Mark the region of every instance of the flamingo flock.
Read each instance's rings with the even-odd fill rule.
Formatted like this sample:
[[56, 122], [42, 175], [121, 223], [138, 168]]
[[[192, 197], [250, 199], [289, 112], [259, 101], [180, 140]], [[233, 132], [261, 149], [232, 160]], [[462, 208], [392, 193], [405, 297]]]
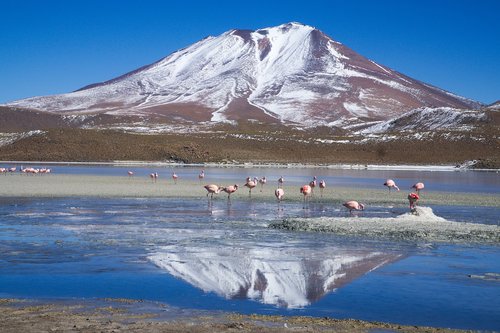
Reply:
[[[326, 181], [323, 179], [319, 181], [315, 175], [312, 180], [307, 184], [301, 186], [299, 191], [302, 195], [303, 203], [303, 209], [307, 208], [313, 196], [315, 186], [320, 187], [321, 197], [323, 197], [323, 192], [326, 187]], [[238, 190], [238, 185], [236, 184], [230, 186], [224, 187], [213, 184], [204, 186], [208, 191], [207, 196], [211, 194], [210, 199], [213, 199], [213, 195], [223, 191], [228, 194], [228, 202], [230, 199], [231, 194]], [[410, 193], [407, 198], [408, 198], [410, 205], [410, 211], [415, 212], [415, 209], [420, 196], [419, 192], [424, 188], [424, 183], [418, 182], [411, 187], [411, 189], [415, 189], [418, 193]], [[249, 190], [249, 198], [252, 194], [252, 189], [256, 187], [259, 183], [261, 186], [261, 192], [263, 191], [263, 187], [267, 180], [265, 176], [261, 178], [255, 177], [247, 177], [244, 184]], [[349, 212], [351, 214], [355, 211], [364, 211], [366, 205], [355, 200], [349, 200], [342, 204]], [[280, 208], [281, 203], [284, 198], [285, 192], [283, 188], [284, 181], [284, 177], [280, 176], [278, 180], [278, 185], [274, 192]], [[393, 189], [400, 192], [400, 188], [398, 187], [393, 179], [388, 179], [382, 184], [388, 188], [389, 192]]]
[[[49, 168], [37, 168], [29, 167], [25, 168], [21, 166], [22, 167], [18, 170], [23, 174], [29, 175], [44, 174], [48, 174], [52, 172], [53, 171]], [[6, 175], [7, 173], [12, 174], [13, 174], [17, 171], [17, 167], [12, 167], [8, 168], [0, 168], [0, 174], [2, 174]]]
[[[314, 188], [319, 187], [322, 198], [326, 187], [326, 181], [323, 179], [318, 182], [318, 178], [314, 175], [312, 179], [308, 184], [300, 186], [299, 191], [302, 195], [303, 203], [303, 207], [306, 208], [310, 202], [314, 194]], [[238, 184], [227, 186], [220, 186], [216, 184], [210, 184], [202, 186], [207, 192], [206, 196], [213, 200], [214, 196], [222, 192], [227, 193], [227, 200], [231, 201], [231, 195], [236, 192], [240, 188]], [[417, 204], [421, 197], [421, 192], [425, 187], [424, 182], [417, 182], [409, 188], [415, 192], [409, 193], [407, 197], [409, 204], [410, 211], [415, 212]], [[264, 187], [267, 183], [266, 176], [259, 177], [247, 177], [243, 186], [247, 188], [250, 199], [252, 195], [252, 190], [260, 184], [260, 192], [263, 192]], [[21, 166], [19, 170], [21, 174], [33, 175], [40, 174], [48, 174], [53, 171], [49, 168], [41, 168], [25, 167]], [[280, 176], [277, 181], [277, 187], [274, 192], [276, 198], [279, 206], [284, 199], [285, 195], [285, 191], [283, 187], [285, 180], [283, 176]], [[355, 200], [349, 200], [342, 204], [349, 212], [365, 210], [365, 205]], [[383, 184], [391, 192], [390, 190], [401, 191], [393, 179], [387, 179]], [[0, 174], [14, 174], [18, 169], [17, 167], [0, 167]], [[153, 183], [157, 183], [159, 176], [158, 172], [151, 172], [149, 177]], [[200, 183], [205, 179], [205, 170], [201, 170], [198, 175], [198, 179]], [[171, 177], [176, 185], [180, 177], [176, 172], [172, 172]], [[130, 179], [135, 175], [134, 171], [128, 169], [127, 174]]]
[[[327, 186], [324, 178], [318, 182], [318, 178], [314, 175], [312, 180], [308, 183], [300, 187], [299, 191], [302, 195], [303, 201], [303, 209], [307, 208], [314, 194], [314, 188], [320, 187], [321, 198], [323, 198], [324, 191]], [[222, 192], [226, 192], [228, 202], [231, 202], [231, 195], [237, 191], [240, 186], [236, 184], [228, 186], [222, 186], [215, 184], [209, 184], [203, 186], [207, 192], [207, 196], [212, 201], [214, 196]], [[248, 176], [242, 186], [248, 188], [248, 196], [252, 198], [252, 190], [259, 185], [262, 193], [267, 182], [266, 176], [259, 177], [252, 177]], [[410, 211], [415, 212], [418, 201], [420, 198], [420, 191], [426, 187], [423, 182], [418, 182], [410, 187], [416, 192], [408, 194], [407, 198], [409, 202]], [[277, 181], [278, 185], [274, 192], [276, 198], [279, 206], [284, 199], [285, 193], [283, 186], [285, 181], [284, 176], [280, 176]], [[365, 205], [355, 200], [344, 201], [342, 205], [348, 210], [351, 215], [353, 211], [361, 211], [365, 210]], [[393, 188], [396, 192], [401, 190], [393, 179], [386, 179], [383, 185], [388, 188], [389, 193]], [[156, 183], [159, 176], [157, 171], [149, 175], [153, 183]], [[205, 169], [198, 174], [198, 179], [200, 183], [205, 179]], [[171, 176], [176, 185], [180, 177], [175, 171]], [[129, 178], [134, 175], [134, 171], [127, 171]], [[0, 168], [0, 173], [8, 171], [4, 168]]]

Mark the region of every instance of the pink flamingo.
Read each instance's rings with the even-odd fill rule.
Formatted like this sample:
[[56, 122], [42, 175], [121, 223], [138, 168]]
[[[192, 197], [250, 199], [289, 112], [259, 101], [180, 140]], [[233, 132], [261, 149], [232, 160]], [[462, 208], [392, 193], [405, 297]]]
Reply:
[[391, 191], [391, 188], [395, 188], [398, 191], [400, 191], [399, 187], [398, 187], [394, 181], [395, 180], [389, 179], [387, 179], [385, 183], [383, 185], [388, 187], [389, 191]]
[[416, 209], [417, 203], [417, 202], [419, 199], [419, 194], [415, 193], [410, 193], [408, 196], [410, 210], [412, 211]]
[[156, 183], [157, 182], [158, 174], [159, 173], [154, 172], [156, 173], [152, 173], [149, 175], [152, 180], [152, 182]]
[[284, 178], [285, 177], [281, 176], [280, 177], [278, 180], [278, 188], [283, 188]]
[[[308, 201], [308, 199], [312, 192], [312, 189], [310, 185], [303, 185], [300, 189], [300, 193], [302, 193], [304, 197], [304, 206]], [[305, 207], [306, 206], [302, 207], [305, 208]]]
[[310, 188], [311, 186], [312, 193], [314, 193], [314, 188], [316, 187], [317, 183], [317, 178], [318, 177], [314, 176], [312, 181], [309, 184]]
[[353, 210], [364, 210], [364, 206], [365, 207], [363, 204], [359, 203], [356, 201], [348, 201], [344, 203], [343, 202], [343, 206], [350, 210], [349, 211], [351, 214]]
[[205, 174], [204, 170], [201, 170], [201, 172], [198, 176], [200, 182], [200, 184], [205, 177]]
[[260, 192], [264, 191], [263, 190], [264, 185], [267, 183], [267, 180], [265, 176], [260, 179], [259, 180], [260, 186], [261, 184], [261, 188]]
[[249, 188], [249, 196], [251, 196], [251, 193], [252, 189], [256, 187], [257, 182], [255, 180], [251, 180], [251, 178], [249, 177], [247, 177], [246, 182], [244, 185], [245, 187]]
[[323, 196], [323, 191], [326, 187], [326, 183], [325, 180], [321, 180], [319, 183], [319, 185], [321, 197]]
[[175, 184], [177, 184], [178, 175], [174, 172], [173, 174], [172, 172], [172, 179], [173, 179]]
[[281, 188], [277, 188], [275, 191], [275, 195], [278, 201], [278, 212], [281, 208], [282, 210], [281, 203], [284, 197], [284, 190]]
[[425, 185], [423, 184], [425, 183], [419, 182], [415, 184], [411, 187], [411, 188], [415, 189], [417, 193], [418, 195], [420, 191], [420, 190], [424, 189]]
[[7, 172], [7, 169], [5, 168], [0, 168], [0, 173], [3, 173], [5, 176]]
[[129, 178], [133, 176], [134, 174], [134, 172], [132, 171], [128, 171], [127, 173], [129, 177]]
[[275, 190], [275, 195], [279, 203], [280, 202], [283, 200], [284, 194], [284, 190], [281, 188], [279, 188]]
[[226, 187], [225, 186], [222, 190], [227, 193], [228, 193], [228, 200], [230, 200], [230, 195], [235, 192], [236, 192], [239, 186], [237, 184], [230, 186]]
[[9, 174], [10, 173], [12, 173], [16, 172], [17, 167], [12, 167], [8, 169]]
[[205, 185], [204, 187], [207, 191], [207, 198], [209, 194], [211, 195], [210, 199], [213, 199], [213, 195], [216, 194], [220, 193], [223, 188], [218, 186], [219, 185], [212, 184], [208, 184], [210, 185]]

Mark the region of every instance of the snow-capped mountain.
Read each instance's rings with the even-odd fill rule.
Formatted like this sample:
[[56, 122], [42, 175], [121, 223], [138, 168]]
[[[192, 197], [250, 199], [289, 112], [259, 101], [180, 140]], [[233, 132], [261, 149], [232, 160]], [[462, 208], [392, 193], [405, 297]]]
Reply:
[[215, 37], [209, 37], [176, 52], [157, 62], [106, 82], [91, 85], [67, 94], [29, 98], [9, 103], [10, 106], [67, 114], [107, 113], [115, 116], [130, 115], [165, 121], [216, 122], [254, 119], [259, 121], [293, 123], [308, 125], [334, 125], [343, 119], [388, 120], [416, 108], [427, 107], [477, 108], [478, 103], [415, 80], [384, 66], [378, 64], [362, 56], [313, 27], [297, 23], [287, 23], [279, 26], [252, 31], [248, 30], [232, 30]]
[[444, 108], [421, 108], [410, 111], [396, 118], [373, 125], [358, 132], [361, 134], [374, 134], [390, 132], [411, 131], [413, 130], [418, 131], [451, 130], [466, 130], [472, 126], [488, 121], [488, 117], [486, 113], [480, 110], [466, 110], [443, 107]]
[[500, 110], [500, 101], [497, 101], [487, 106], [488, 109], [498, 111]]
[[271, 248], [251, 249], [222, 249], [191, 247], [193, 248], [178, 247], [174, 245], [161, 248], [158, 252], [152, 254], [148, 257], [155, 265], [166, 270], [171, 274], [207, 292], [213, 292], [222, 297], [229, 298], [238, 298], [243, 297], [256, 300], [266, 304], [273, 304], [281, 307], [294, 308], [304, 307], [321, 298], [329, 292], [353, 280], [361, 275], [397, 259], [400, 255], [377, 252], [366, 252], [358, 251], [351, 253], [335, 248], [329, 248], [305, 255], [303, 249], [291, 250], [284, 251]]

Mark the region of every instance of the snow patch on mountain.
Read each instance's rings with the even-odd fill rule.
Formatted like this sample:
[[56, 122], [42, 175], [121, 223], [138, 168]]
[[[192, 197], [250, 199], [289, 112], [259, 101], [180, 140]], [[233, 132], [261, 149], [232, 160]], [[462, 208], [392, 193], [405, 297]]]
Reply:
[[394, 119], [373, 125], [358, 132], [360, 134], [373, 134], [397, 131], [417, 130], [424, 131], [428, 131], [448, 129], [459, 129], [464, 130], [464, 126], [470, 126], [475, 123], [487, 120], [487, 117], [485, 113], [481, 111], [467, 110], [448, 108], [419, 108], [406, 113]]

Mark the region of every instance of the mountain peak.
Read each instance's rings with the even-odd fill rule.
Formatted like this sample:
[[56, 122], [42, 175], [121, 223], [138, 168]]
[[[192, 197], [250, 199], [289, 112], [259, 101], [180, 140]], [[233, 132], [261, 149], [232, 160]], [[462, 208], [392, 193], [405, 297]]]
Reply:
[[296, 22], [289, 22], [278, 26], [254, 30], [237, 29], [228, 31], [218, 36], [206, 38], [175, 52], [159, 61], [116, 78], [72, 93], [52, 96], [31, 98], [13, 102], [8, 105], [52, 112], [74, 113], [105, 113], [115, 115], [139, 115], [143, 117], [161, 118], [165, 121], [187, 121], [191, 122], [255, 120], [265, 122], [296, 123], [306, 125], [334, 125], [346, 119], [357, 119], [361, 121], [388, 120], [416, 108], [432, 106], [441, 107], [468, 108], [475, 106], [473, 102], [410, 78], [369, 60], [343, 45], [335, 41], [314, 27]]

